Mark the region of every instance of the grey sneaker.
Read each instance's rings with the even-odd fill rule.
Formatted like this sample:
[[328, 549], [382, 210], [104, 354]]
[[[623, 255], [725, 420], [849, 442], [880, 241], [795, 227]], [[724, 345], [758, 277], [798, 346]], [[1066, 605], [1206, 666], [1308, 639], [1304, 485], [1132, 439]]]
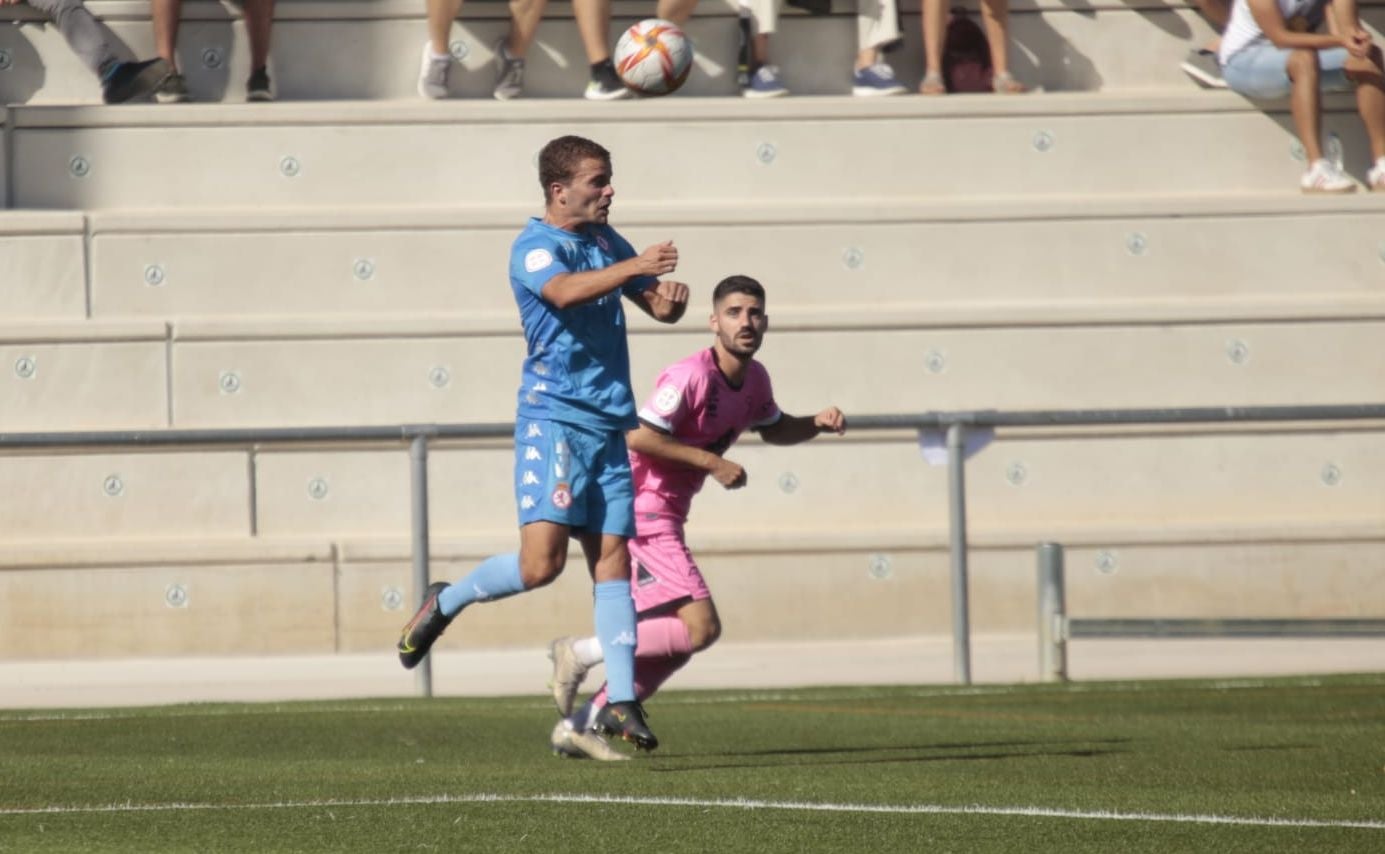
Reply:
[[160, 103], [181, 103], [191, 101], [187, 87], [185, 77], [180, 73], [175, 72], [166, 76], [154, 91], [155, 99]]
[[1181, 69], [1200, 84], [1208, 88], [1227, 88], [1216, 54], [1210, 50], [1202, 48], [1190, 50], [1186, 60], [1179, 65]]
[[570, 758], [585, 758], [600, 761], [629, 761], [631, 757], [612, 748], [602, 736], [594, 732], [578, 730], [566, 718], [557, 722], [549, 740], [553, 751], [557, 755]]
[[423, 47], [418, 88], [418, 92], [422, 97], [430, 99], [442, 99], [448, 97], [448, 74], [453, 60], [451, 55], [441, 58], [433, 56], [431, 45], [426, 42]]
[[553, 674], [550, 684], [554, 701], [560, 714], [565, 717], [571, 714], [575, 698], [588, 672], [588, 667], [580, 662], [573, 647], [574, 639], [570, 636], [556, 639], [550, 643], [548, 656], [553, 663]]
[[495, 61], [497, 72], [493, 93], [495, 99], [505, 101], [518, 97], [522, 94], [525, 60], [510, 54], [506, 47], [506, 39], [502, 38], [495, 45]]

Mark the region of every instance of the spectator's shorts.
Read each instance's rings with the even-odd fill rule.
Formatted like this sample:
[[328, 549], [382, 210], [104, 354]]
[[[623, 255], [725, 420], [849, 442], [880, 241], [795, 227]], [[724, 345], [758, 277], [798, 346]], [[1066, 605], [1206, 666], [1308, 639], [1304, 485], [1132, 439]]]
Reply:
[[550, 420], [521, 418], [515, 424], [515, 492], [520, 526], [537, 521], [555, 522], [576, 530], [630, 537], [635, 534], [632, 478], [624, 434], [620, 431], [593, 431]]
[[[1280, 48], [1266, 42], [1249, 45], [1233, 54], [1222, 68], [1224, 80], [1231, 89], [1250, 98], [1265, 100], [1283, 98], [1290, 94], [1292, 84], [1287, 72], [1287, 63], [1291, 50]], [[1345, 48], [1333, 48], [1318, 51], [1320, 70], [1320, 90], [1324, 92], [1350, 91], [1354, 85], [1345, 77], [1344, 68], [1349, 54]]]

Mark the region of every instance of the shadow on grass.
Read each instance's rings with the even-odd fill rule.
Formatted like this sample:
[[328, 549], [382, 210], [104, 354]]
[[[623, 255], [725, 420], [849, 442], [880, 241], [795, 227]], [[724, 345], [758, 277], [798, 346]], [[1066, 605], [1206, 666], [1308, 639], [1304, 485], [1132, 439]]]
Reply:
[[[1127, 738], [1069, 741], [1027, 741], [914, 745], [797, 748], [698, 755], [667, 753], [658, 756], [661, 760], [680, 763], [675, 766], [660, 766], [649, 769], [660, 772], [801, 766], [896, 764], [948, 761], [966, 761], [1064, 757], [1086, 758], [1129, 753]], [[745, 760], [740, 762], [681, 764], [685, 760], [704, 760], [708, 759]]]

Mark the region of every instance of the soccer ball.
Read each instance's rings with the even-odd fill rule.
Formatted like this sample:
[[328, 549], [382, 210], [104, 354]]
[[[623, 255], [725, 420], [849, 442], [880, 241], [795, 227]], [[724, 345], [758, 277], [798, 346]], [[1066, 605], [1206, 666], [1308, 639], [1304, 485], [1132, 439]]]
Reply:
[[614, 50], [613, 61], [620, 78], [628, 88], [644, 95], [665, 95], [677, 90], [685, 81], [691, 69], [693, 56], [692, 45], [680, 28], [669, 21], [651, 18], [642, 21], [628, 28], [620, 37]]

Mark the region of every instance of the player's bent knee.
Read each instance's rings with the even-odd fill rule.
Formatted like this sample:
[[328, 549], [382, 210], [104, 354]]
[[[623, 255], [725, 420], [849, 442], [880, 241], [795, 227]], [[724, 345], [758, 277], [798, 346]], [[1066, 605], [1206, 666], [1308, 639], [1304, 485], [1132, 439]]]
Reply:
[[564, 567], [564, 561], [549, 559], [524, 562], [521, 566], [521, 578], [527, 591], [545, 586], [551, 583], [561, 575]]
[[692, 647], [694, 652], [701, 652], [715, 643], [721, 637], [721, 626], [718, 620], [714, 618], [713, 619], [701, 622], [695, 625], [689, 626], [689, 634]]

